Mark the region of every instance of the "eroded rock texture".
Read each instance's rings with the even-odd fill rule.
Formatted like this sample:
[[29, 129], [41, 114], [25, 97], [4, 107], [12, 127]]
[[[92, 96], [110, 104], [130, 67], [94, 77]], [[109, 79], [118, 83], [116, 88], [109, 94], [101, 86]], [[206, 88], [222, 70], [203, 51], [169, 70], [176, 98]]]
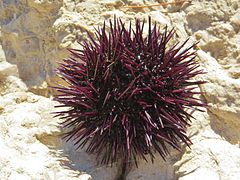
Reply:
[[77, 42], [87, 39], [87, 33], [94, 34], [94, 27], [101, 26], [105, 20], [111, 19], [115, 15], [124, 21], [128, 22], [136, 17], [143, 19], [149, 16], [161, 26], [167, 25], [176, 29], [175, 39], [182, 41], [190, 36], [190, 42], [199, 41], [199, 47], [197, 59], [207, 73], [199, 78], [209, 82], [199, 87], [203, 93], [201, 98], [208, 103], [209, 107], [205, 113], [195, 112], [191, 127], [187, 129], [193, 143], [190, 149], [184, 146], [182, 153], [171, 149], [171, 154], [165, 163], [160, 157], [156, 156], [155, 164], [140, 161], [138, 168], [132, 167], [125, 178], [131, 180], [137, 179], [166, 180], [178, 179], [185, 180], [199, 179], [224, 180], [235, 180], [240, 179], [240, 43], [240, 7], [239, 0], [192, 1], [183, 3], [139, 8], [127, 8], [128, 5], [148, 5], [160, 2], [137, 0], [31, 0], [0, 0], [0, 128], [0, 143], [1, 147], [0, 162], [0, 179], [91, 179], [114, 179], [120, 176], [120, 168], [117, 164], [112, 167], [96, 165], [95, 157], [87, 154], [82, 150], [75, 150], [71, 142], [66, 143], [59, 138], [61, 131], [58, 127], [58, 118], [52, 118], [50, 112], [54, 111], [55, 102], [48, 98], [37, 95], [49, 96], [52, 92], [47, 89], [47, 85], [57, 82], [54, 71], [58, 61], [67, 56], [66, 47], [82, 48]]

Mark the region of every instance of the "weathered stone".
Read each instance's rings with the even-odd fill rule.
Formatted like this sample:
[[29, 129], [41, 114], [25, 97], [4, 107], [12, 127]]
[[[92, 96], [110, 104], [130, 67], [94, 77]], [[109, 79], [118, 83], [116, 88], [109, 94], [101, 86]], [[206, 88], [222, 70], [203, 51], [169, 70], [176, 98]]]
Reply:
[[[31, 93], [22, 92], [20, 93], [10, 93], [0, 98], [0, 106], [5, 108], [1, 111], [0, 122], [0, 146], [1, 144], [0, 165], [1, 170], [0, 177], [2, 179], [12, 179], [16, 178], [31, 179], [81, 179], [86, 180], [91, 179], [89, 175], [77, 173], [60, 164], [67, 161], [62, 153], [57, 150], [58, 148], [62, 148], [60, 143], [50, 144], [49, 143], [43, 144], [42, 137], [47, 134], [52, 136], [52, 140], [58, 141], [58, 136], [59, 130], [56, 121], [52, 121], [52, 116], [50, 113], [53, 109], [54, 103], [49, 99], [35, 95]], [[51, 137], [47, 139], [51, 142]], [[54, 152], [50, 149], [55, 148]]]
[[19, 76], [17, 66], [15, 65], [13, 65], [5, 61], [1, 61], [3, 62], [0, 62], [0, 76], [2, 77], [6, 77], [11, 75], [18, 76]]

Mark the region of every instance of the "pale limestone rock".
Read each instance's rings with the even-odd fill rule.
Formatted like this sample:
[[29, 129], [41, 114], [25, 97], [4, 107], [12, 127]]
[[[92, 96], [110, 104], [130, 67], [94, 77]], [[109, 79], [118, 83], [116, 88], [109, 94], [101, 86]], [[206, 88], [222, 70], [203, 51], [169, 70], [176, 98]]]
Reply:
[[111, 18], [115, 16], [121, 18], [125, 16], [125, 15], [122, 11], [118, 10], [114, 10], [112, 11], [107, 11], [102, 13], [102, 17], [103, 16], [106, 18]]
[[150, 11], [148, 15], [152, 17], [152, 21], [155, 22], [156, 22], [163, 26], [168, 26], [168, 27], [172, 26], [170, 24], [170, 18], [159, 11]]
[[237, 133], [240, 126], [239, 115], [240, 117], [240, 79], [234, 79], [228, 76], [228, 75], [217, 62], [216, 60], [204, 52], [202, 51], [198, 51], [198, 56], [206, 69], [207, 74], [202, 77], [205, 80], [209, 82], [201, 86], [205, 97], [209, 103], [209, 110], [223, 121], [224, 121], [225, 125], [221, 127], [221, 124], [219, 127], [219, 123], [217, 120], [216, 125], [217, 127], [212, 128], [222, 128], [217, 130], [220, 131], [224, 128], [224, 131], [220, 132], [221, 135], [226, 134], [227, 138], [231, 142], [236, 143], [240, 143], [240, 138], [239, 133]]
[[[6, 61], [5, 53], [4, 52], [1, 45], [0, 46], [0, 63], [4, 61]], [[1, 30], [0, 32], [0, 39], [1, 37]]]
[[76, 146], [73, 145], [73, 142], [64, 142], [63, 140], [64, 151], [69, 157], [69, 166], [73, 169], [79, 170], [86, 173], [90, 174], [93, 179], [103, 180], [110, 179], [114, 179], [119, 173], [119, 169], [117, 164], [113, 164], [112, 167], [110, 165], [103, 165], [99, 164], [98, 166], [97, 161], [95, 155], [90, 155], [86, 153], [84, 149], [77, 149], [76, 151]]
[[6, 76], [4, 77], [11, 75], [15, 76], [19, 76], [17, 66], [15, 65], [13, 65], [5, 61], [1, 61], [3, 62], [0, 62], [0, 75], [1, 77]]
[[17, 65], [21, 79], [30, 87], [36, 86], [42, 84], [43, 81], [48, 80], [53, 73], [52, 60], [50, 59], [61, 59], [63, 53], [56, 53], [59, 51], [59, 47], [56, 41], [54, 31], [51, 27], [56, 18], [58, 11], [62, 4], [61, 0], [52, 1], [46, 0], [31, 0], [27, 1], [22, 0], [18, 1], [3, 1], [0, 5], [1, 19], [0, 17], [2, 35], [1, 36], [1, 40], [6, 59], [9, 62]]
[[[176, 165], [179, 165], [180, 167], [177, 172], [181, 177], [180, 180], [197, 179], [195, 180], [202, 179], [231, 179], [240, 179], [239, 167], [240, 169], [240, 163], [239, 159], [240, 157], [240, 153], [239, 148], [219, 138], [215, 137], [209, 137], [204, 139], [203, 138], [199, 139], [195, 138], [194, 143], [191, 147], [191, 152], [184, 154], [182, 158]], [[228, 154], [228, 156], [225, 155]]]
[[9, 93], [21, 91], [25, 91], [28, 89], [26, 85], [22, 82], [22, 80], [18, 78], [19, 74], [18, 75], [18, 70], [16, 66], [17, 65], [13, 65], [5, 61], [1, 61], [3, 62], [0, 62], [0, 79], [1, 77], [0, 84], [0, 95], [3, 95]]
[[183, 41], [187, 39], [185, 38], [188, 38], [188, 35], [185, 28], [186, 24], [185, 20], [186, 18], [184, 13], [183, 12], [181, 13], [176, 12], [176, 13], [171, 14], [169, 15], [171, 19], [173, 27], [176, 28], [176, 32], [179, 37], [179, 40]]
[[107, 6], [114, 6], [116, 9], [116, 7], [120, 7], [124, 5], [124, 2], [121, 0], [102, 0], [101, 3]]
[[89, 31], [86, 27], [83, 20], [84, 18], [80, 13], [72, 12], [74, 13], [68, 12], [66, 12], [59, 18], [54, 22], [53, 27], [56, 33], [57, 37], [57, 41], [60, 47], [63, 48], [69, 47], [73, 43], [77, 40], [81, 38], [82, 39], [86, 39], [86, 32], [85, 35], [84, 35], [83, 31], [87, 32]]
[[[49, 99], [35, 95], [31, 93], [22, 92], [20, 93], [10, 93], [0, 98], [0, 103], [4, 109], [1, 113], [0, 120], [1, 125], [0, 132], [0, 142], [1, 146], [0, 163], [1, 170], [0, 175], [0, 179], [37, 179], [35, 178], [44, 179], [81, 179], [85, 180], [90, 179], [90, 176], [85, 174], [81, 175], [60, 164], [66, 161], [61, 151], [57, 151], [57, 147], [62, 147], [58, 140], [57, 134], [59, 134], [59, 130], [57, 126], [57, 120], [53, 121], [50, 112], [53, 111], [53, 107], [54, 103]], [[51, 135], [52, 139], [57, 143], [51, 144], [47, 144], [45, 145], [41, 143], [42, 137], [45, 134]], [[56, 150], [51, 150], [50, 146], [56, 148]]]
[[180, 152], [179, 154], [176, 150], [174, 151], [169, 147], [171, 153], [171, 157], [167, 158], [165, 162], [158, 153], [156, 156], [154, 162], [155, 163], [152, 163], [150, 158], [148, 158], [148, 162], [146, 162], [143, 160], [139, 161], [138, 166], [138, 168], [134, 167], [131, 168], [127, 175], [127, 180], [137, 180], [135, 179], [142, 180], [148, 179], [155, 180], [163, 179], [166, 180], [176, 180], [177, 178], [176, 174], [175, 173], [174, 166], [173, 166], [176, 161], [180, 158]]
[[15, 76], [9, 76], [2, 79], [4, 80], [0, 82], [0, 87], [1, 91], [0, 94], [3, 95], [9, 93], [17, 92], [22, 91], [27, 91], [28, 89], [25, 83], [23, 83], [23, 81]]
[[[191, 149], [187, 148], [179, 161], [177, 161], [174, 165], [176, 172], [176, 176], [182, 180], [197, 179], [238, 179], [240, 174], [238, 171], [239, 167], [239, 159], [237, 158], [240, 154], [239, 147], [235, 145], [231, 144], [224, 139], [226, 138], [215, 133], [218, 132], [213, 128], [216, 126], [215, 121], [216, 116], [215, 116], [209, 112], [202, 113], [196, 112], [192, 115], [197, 119], [192, 122], [192, 126], [189, 128], [188, 132], [190, 136], [193, 143]], [[234, 138], [233, 136], [230, 138]]]
[[238, 10], [230, 19], [230, 23], [235, 27], [236, 31], [239, 31], [240, 29], [240, 10]]
[[63, 4], [63, 0], [28, 0], [28, 4], [27, 4], [30, 8], [35, 9], [38, 11], [42, 12], [43, 13], [47, 13], [53, 11], [57, 10], [55, 9], [61, 7]]
[[[237, 25], [239, 8], [235, 0], [230, 0], [228, 1], [218, 1], [218, 3], [208, 2], [197, 2], [190, 6], [185, 10], [187, 17], [186, 17], [188, 24], [186, 27], [190, 34], [192, 33], [195, 35], [196, 39], [200, 41], [199, 46], [201, 49], [207, 52], [210, 52], [213, 57], [221, 64], [223, 68], [228, 69], [228, 73], [234, 78], [237, 78], [238, 75], [237, 64], [239, 64], [239, 49], [240, 49], [237, 35], [239, 26]], [[197, 8], [194, 11], [193, 8]], [[203, 13], [203, 15], [200, 14]]]

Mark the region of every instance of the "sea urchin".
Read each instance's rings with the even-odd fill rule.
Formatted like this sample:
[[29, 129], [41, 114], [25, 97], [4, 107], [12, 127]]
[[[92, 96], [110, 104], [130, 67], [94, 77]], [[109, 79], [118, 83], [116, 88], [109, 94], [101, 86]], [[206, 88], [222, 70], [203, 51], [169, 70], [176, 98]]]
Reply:
[[157, 151], [164, 160], [169, 153], [166, 144], [170, 145], [174, 148], [180, 150], [180, 141], [189, 146], [192, 143], [186, 134], [186, 127], [189, 123], [192, 116], [187, 110], [189, 108], [199, 111], [198, 107], [206, 105], [192, 95], [200, 93], [195, 91], [196, 86], [205, 82], [191, 79], [197, 75], [202, 73], [202, 70], [197, 70], [199, 66], [195, 60], [196, 51], [191, 50], [196, 44], [184, 49], [187, 39], [183, 44], [177, 43], [171, 47], [167, 47], [169, 40], [174, 36], [174, 29], [168, 32], [166, 27], [162, 33], [155, 23], [153, 27], [151, 25], [151, 18], [149, 18], [148, 33], [145, 37], [143, 34], [144, 24], [137, 19], [133, 29], [131, 24], [126, 28], [124, 23], [119, 19], [115, 18], [113, 22], [109, 21], [109, 28], [104, 24], [102, 28], [96, 29], [96, 39], [89, 35], [90, 40], [82, 43], [83, 50], [73, 49], [69, 49], [71, 56], [63, 61], [57, 70], [58, 75], [69, 84], [65, 86], [58, 85], [55, 89], [60, 93], [56, 95], [55, 100], [61, 103], [60, 107], [69, 107], [66, 111], [57, 112], [57, 116], [61, 116], [64, 121], [62, 124], [64, 128], [68, 130], [64, 137], [68, 140], [72, 140], [77, 148], [85, 148], [88, 153], [97, 154], [103, 164], [118, 162], [120, 159], [126, 162], [135, 161], [137, 164], [137, 158], [142, 158], [146, 160], [146, 155], [150, 155], [154, 160], [154, 153]]

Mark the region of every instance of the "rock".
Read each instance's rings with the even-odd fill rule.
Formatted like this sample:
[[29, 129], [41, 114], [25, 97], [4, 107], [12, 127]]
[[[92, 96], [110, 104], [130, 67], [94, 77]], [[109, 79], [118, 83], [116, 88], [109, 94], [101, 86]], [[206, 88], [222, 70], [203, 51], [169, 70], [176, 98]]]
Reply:
[[[240, 155], [239, 148], [235, 146], [230, 144], [223, 140], [209, 137], [209, 139], [199, 139], [193, 142], [194, 144], [191, 149], [191, 152], [183, 155], [182, 159], [178, 162], [181, 167], [177, 172], [181, 177], [179, 179], [183, 180], [196, 179], [196, 180], [204, 178], [205, 179], [217, 179], [215, 180], [224, 179], [239, 179], [240, 177], [239, 169], [240, 163], [239, 159]], [[229, 154], [226, 158], [225, 154]]]
[[170, 23], [170, 18], [162, 13], [158, 11], [151, 11], [149, 14], [149, 16], [151, 16], [153, 22], [158, 22], [160, 25], [165, 26], [171, 26]]
[[104, 0], [102, 1], [101, 2], [101, 3], [107, 6], [114, 6], [116, 9], [116, 7], [120, 7], [124, 5], [123, 1], [121, 0]]
[[238, 32], [240, 29], [240, 11], [237, 11], [230, 19], [231, 24], [234, 26], [236, 32]]
[[[1, 45], [0, 46], [0, 63], [4, 61], [6, 61], [5, 53], [4, 52]], [[0, 39], [1, 37], [1, 30], [0, 32]]]
[[122, 11], [116, 10], [112, 10], [114, 11], [109, 11], [103, 12], [102, 16], [104, 16], [106, 18], [111, 18], [115, 16], [119, 18], [121, 18], [125, 15]]
[[[62, 4], [61, 0], [52, 1], [46, 0], [37, 1], [39, 0], [21, 1], [3, 1], [0, 7], [1, 16], [0, 20], [1, 24], [1, 32], [2, 30], [1, 42], [7, 61], [13, 64], [17, 65], [21, 79], [30, 87], [40, 85], [53, 72], [52, 64], [50, 64], [51, 58], [55, 60], [60, 59], [64, 56], [60, 55], [62, 53], [55, 53], [60, 50], [58, 50], [58, 45], [56, 44], [56, 40], [53, 29], [51, 27], [56, 18], [58, 11]], [[61, 56], [61, 57], [55, 57], [59, 55]]]
[[173, 166], [174, 164], [180, 157], [178, 152], [174, 151], [170, 148], [169, 148], [171, 151], [171, 157], [167, 158], [167, 159], [165, 162], [158, 153], [156, 156], [154, 162], [155, 163], [152, 163], [150, 158], [148, 158], [148, 162], [143, 161], [145, 160], [141, 160], [139, 161], [137, 169], [136, 167], [132, 167], [128, 173], [126, 179], [129, 180], [136, 180], [134, 179], [143, 180], [147, 179], [156, 180], [162, 179], [167, 180], [176, 180], [177, 178], [176, 174], [175, 176], [175, 171]]
[[54, 11], [56, 11], [56, 9], [60, 8], [63, 4], [63, 0], [28, 0], [28, 6], [32, 9], [36, 9], [42, 13], [46, 13]]
[[3, 95], [9, 93], [23, 91], [27, 91], [28, 88], [27, 87], [22, 81], [22, 80], [17, 77], [19, 77], [18, 70], [16, 65], [13, 65], [5, 61], [1, 61], [3, 62], [0, 62], [0, 79], [1, 77], [0, 84], [0, 94]]
[[[239, 79], [234, 79], [228, 76], [227, 72], [218, 64], [216, 60], [207, 54], [202, 51], [198, 51], [198, 55], [200, 59], [203, 63], [206, 68], [207, 73], [204, 77], [204, 80], [206, 80], [209, 82], [201, 86], [203, 93], [205, 91], [204, 96], [209, 104], [209, 110], [214, 114], [220, 118], [225, 124], [221, 127], [225, 129], [222, 131], [221, 135], [225, 134], [227, 139], [234, 143], [239, 143], [240, 139], [239, 133], [237, 133], [239, 127], [240, 129], [240, 123], [239, 119], [240, 113], [240, 100], [239, 102], [240, 95], [239, 93], [240, 89], [240, 83]], [[219, 122], [215, 124], [217, 125], [219, 123]], [[217, 127], [213, 127], [214, 129]], [[220, 129], [217, 131], [221, 131]], [[219, 128], [222, 126], [218, 127]]]
[[[35, 179], [36, 177], [40, 179], [80, 179], [87, 180], [91, 179], [90, 175], [82, 174], [77, 174], [72, 170], [68, 169], [66, 166], [62, 166], [61, 163], [66, 162], [62, 154], [56, 150], [62, 145], [59, 143], [54, 145], [46, 144], [41, 144], [41, 135], [46, 134], [51, 134], [52, 138], [57, 140], [59, 136], [53, 135], [60, 132], [57, 126], [56, 121], [52, 121], [52, 117], [49, 113], [53, 111], [53, 106], [54, 104], [50, 99], [38, 96], [31, 93], [22, 92], [20, 93], [10, 93], [4, 96], [0, 100], [0, 104], [4, 104], [4, 109], [1, 113], [0, 122], [0, 146], [1, 144], [0, 166], [1, 170], [0, 175], [0, 179], [16, 179]], [[57, 148], [57, 149], [52, 152], [51, 147]]]
[[76, 146], [73, 145], [73, 142], [67, 142], [63, 141], [64, 151], [67, 155], [69, 157], [69, 161], [67, 165], [72, 169], [78, 170], [82, 172], [87, 172], [85, 173], [90, 174], [93, 179], [105, 180], [108, 179], [114, 179], [118, 176], [119, 172], [119, 168], [117, 164], [113, 164], [112, 167], [110, 165], [105, 165], [97, 164], [96, 157], [95, 155], [90, 155], [87, 153], [86, 153], [84, 149], [77, 149], [76, 151]]
[[13, 65], [5, 61], [1, 61], [3, 62], [0, 62], [0, 75], [1, 77], [5, 77], [11, 75], [15, 76], [19, 76], [17, 66], [15, 65]]
[[28, 89], [25, 83], [20, 79], [14, 76], [10, 76], [3, 78], [3, 79], [0, 83], [0, 91], [1, 89], [0, 94], [2, 95], [15, 92], [27, 91]]

